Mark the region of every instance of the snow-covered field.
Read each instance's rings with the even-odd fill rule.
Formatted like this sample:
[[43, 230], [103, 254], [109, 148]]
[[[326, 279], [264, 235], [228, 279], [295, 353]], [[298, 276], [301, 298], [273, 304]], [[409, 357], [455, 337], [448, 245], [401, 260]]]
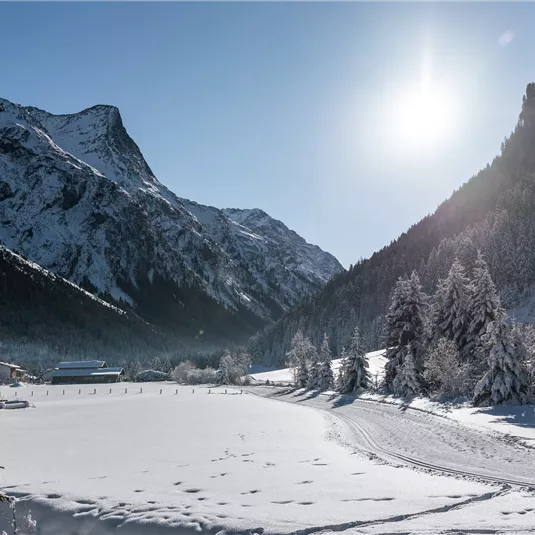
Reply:
[[[229, 531], [240, 532], [297, 533], [301, 535], [327, 530], [360, 533], [454, 533], [507, 531], [511, 533], [528, 532], [535, 519], [535, 495], [528, 490], [437, 475], [431, 470], [412, 470], [394, 462], [386, 463], [364, 449], [349, 418], [327, 409], [333, 402], [318, 395], [316, 407], [304, 402], [283, 403], [236, 389], [217, 389], [180, 387], [170, 384], [119, 385], [102, 385], [79, 387], [43, 386], [32, 386], [16, 391], [34, 403], [36, 408], [0, 412], [3, 431], [0, 443], [0, 489], [18, 496], [17, 512], [21, 534], [37, 531], [26, 522], [29, 512], [42, 535], [98, 535], [117, 531], [126, 535]], [[11, 534], [9, 509], [0, 504], [0, 528]], [[0, 388], [1, 395], [13, 398], [16, 389]], [[512, 448], [511, 458], [520, 453]]]

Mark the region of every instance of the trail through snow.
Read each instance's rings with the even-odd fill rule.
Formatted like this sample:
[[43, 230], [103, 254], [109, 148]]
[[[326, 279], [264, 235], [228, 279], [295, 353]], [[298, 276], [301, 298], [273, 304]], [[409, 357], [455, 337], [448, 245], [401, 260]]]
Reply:
[[504, 435], [486, 433], [464, 425], [454, 420], [419, 410], [413, 410], [404, 406], [382, 403], [345, 396], [319, 394], [315, 392], [270, 389], [264, 387], [254, 389], [255, 393], [285, 402], [301, 404], [330, 412], [346, 422], [352, 427], [354, 443], [361, 448], [387, 461], [427, 470], [492, 482], [535, 488], [535, 449], [512, 440]]

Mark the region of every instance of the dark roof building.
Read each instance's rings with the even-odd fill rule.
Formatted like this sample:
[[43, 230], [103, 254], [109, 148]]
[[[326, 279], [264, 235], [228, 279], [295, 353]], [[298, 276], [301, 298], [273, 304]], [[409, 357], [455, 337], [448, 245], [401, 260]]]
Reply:
[[51, 375], [52, 384], [80, 384], [109, 383], [118, 382], [124, 374], [123, 368], [117, 367], [108, 367], [105, 361], [98, 361], [83, 361], [61, 362], [60, 361]]

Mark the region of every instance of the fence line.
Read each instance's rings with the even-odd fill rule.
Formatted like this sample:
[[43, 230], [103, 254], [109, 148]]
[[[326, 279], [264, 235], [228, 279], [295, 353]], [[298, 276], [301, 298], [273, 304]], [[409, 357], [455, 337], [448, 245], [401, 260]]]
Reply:
[[[54, 397], [55, 392], [60, 397], [66, 396], [67, 397], [76, 395], [74, 390], [71, 392], [64, 388], [55, 390], [55, 388], [42, 390], [42, 394], [38, 389], [35, 390], [30, 387], [23, 390], [7, 391], [0, 391], [0, 400], [5, 399], [23, 397], [32, 397], [36, 398], [43, 397]], [[78, 388], [78, 395], [86, 394], [89, 395], [110, 394], [122, 392], [123, 387], [115, 389], [113, 387], [97, 389], [97, 387], [93, 387], [91, 392], [90, 388], [84, 392], [82, 388]], [[154, 391], [145, 389], [146, 394], [152, 393], [156, 395], [179, 395], [179, 388], [173, 388], [170, 384], [167, 388], [155, 388]], [[229, 392], [227, 388], [218, 392], [216, 388], [212, 393], [213, 386], [205, 391], [206, 394], [220, 393], [221, 394], [239, 395], [243, 394], [243, 389], [237, 389]], [[128, 394], [128, 387], [124, 387], [124, 394]], [[191, 394], [196, 394], [196, 389], [192, 388]], [[139, 394], [143, 394], [143, 387], [140, 387]], [[197, 389], [199, 393], [203, 394], [203, 389]]]

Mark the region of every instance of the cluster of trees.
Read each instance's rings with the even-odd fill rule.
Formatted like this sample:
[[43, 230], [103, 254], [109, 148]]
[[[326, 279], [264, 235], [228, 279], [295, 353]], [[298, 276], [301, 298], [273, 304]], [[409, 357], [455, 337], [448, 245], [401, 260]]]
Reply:
[[190, 384], [234, 384], [232, 385], [245, 384], [248, 382], [247, 375], [251, 361], [250, 355], [245, 350], [237, 350], [231, 353], [229, 350], [225, 350], [219, 359], [218, 369], [208, 366], [202, 368], [198, 367], [194, 361], [187, 360], [180, 363], [171, 371], [171, 378], [179, 383]]
[[[446, 277], [440, 281], [434, 295], [426, 295], [417, 272], [413, 271], [410, 277], [400, 277], [393, 288], [389, 307], [384, 319], [383, 337], [387, 360], [381, 388], [397, 396], [428, 394], [444, 400], [460, 397], [470, 397], [476, 405], [494, 405], [504, 403], [524, 404], [530, 401], [535, 373], [535, 326], [513, 326], [503, 308], [487, 264], [479, 252], [470, 278], [461, 262], [455, 259]], [[318, 348], [298, 330], [286, 355], [288, 365], [293, 368], [295, 383], [298, 388], [325, 390], [335, 389], [342, 393], [355, 393], [372, 387], [366, 354], [359, 327], [355, 327], [347, 348], [341, 351], [341, 364], [336, 382], [333, 377], [331, 352], [326, 333]]]
[[475, 405], [492, 405], [504, 403], [526, 404], [531, 398], [531, 361], [522, 331], [512, 326], [502, 306], [486, 262], [480, 252], [475, 261], [472, 279], [468, 278], [461, 262], [455, 260], [446, 278], [440, 281], [432, 298], [424, 292], [418, 274], [414, 271], [410, 277], [401, 277], [395, 285], [389, 309], [385, 317], [384, 328], [387, 361], [383, 385], [388, 391], [401, 396], [430, 393], [444, 397], [470, 396]]
[[367, 259], [359, 261], [346, 272], [336, 275], [321, 292], [291, 310], [280, 320], [257, 334], [250, 340], [249, 349], [256, 361], [268, 365], [282, 365], [294, 335], [299, 330], [317, 346], [326, 331], [332, 349], [337, 355], [349, 343], [355, 324], [360, 326], [363, 342], [369, 351], [381, 347], [383, 329], [393, 287], [400, 276], [416, 271], [424, 291], [430, 295], [435, 293], [441, 280], [445, 278], [456, 259], [463, 263], [467, 276], [473, 277], [479, 250], [484, 255], [503, 307], [510, 310], [534, 294], [535, 278], [535, 260], [531, 251], [535, 249], [535, 86], [531, 83], [527, 89], [518, 123], [510, 137], [504, 141], [500, 155], [440, 205], [434, 214], [425, 217], [397, 239]]
[[317, 349], [299, 330], [293, 337], [291, 347], [287, 355], [287, 364], [293, 369], [295, 383], [298, 388], [302, 388], [322, 390], [331, 390], [335, 389], [341, 393], [356, 393], [371, 386], [370, 375], [368, 371], [368, 365], [358, 327], [354, 331], [348, 351], [342, 350], [342, 361], [336, 381], [332, 369], [332, 355], [326, 334], [321, 344]]

